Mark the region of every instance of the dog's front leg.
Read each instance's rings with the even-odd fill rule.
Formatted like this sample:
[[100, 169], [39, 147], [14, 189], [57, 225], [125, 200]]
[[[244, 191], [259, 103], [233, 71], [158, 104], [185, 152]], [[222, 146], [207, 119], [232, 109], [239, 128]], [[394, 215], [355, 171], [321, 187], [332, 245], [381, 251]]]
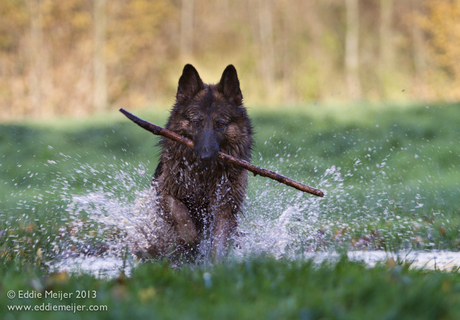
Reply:
[[180, 238], [184, 240], [188, 243], [193, 243], [198, 239], [198, 234], [195, 225], [191, 219], [189, 211], [185, 205], [181, 201], [176, 198], [166, 194], [163, 198], [163, 206], [165, 210], [172, 217], [176, 229]]
[[222, 257], [226, 255], [228, 251], [228, 243], [230, 239], [236, 231], [237, 227], [237, 219], [232, 213], [230, 209], [222, 209], [215, 212], [212, 230], [212, 260]]

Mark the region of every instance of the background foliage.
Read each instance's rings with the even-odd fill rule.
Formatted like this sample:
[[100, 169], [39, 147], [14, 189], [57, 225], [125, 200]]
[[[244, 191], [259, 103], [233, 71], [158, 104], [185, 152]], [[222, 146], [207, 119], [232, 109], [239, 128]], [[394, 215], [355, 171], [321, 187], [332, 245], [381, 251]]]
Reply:
[[158, 0], [67, 0], [3, 0], [0, 5], [0, 120], [31, 116], [40, 117], [56, 114], [82, 115], [109, 108], [132, 107], [147, 105], [170, 105], [183, 64], [191, 62], [196, 65], [206, 82], [217, 82], [224, 67], [233, 62], [239, 71], [247, 103], [276, 103], [310, 101], [333, 101], [346, 99], [441, 100], [458, 99], [460, 95], [458, 60], [460, 44], [458, 32], [460, 17], [460, 0], [370, 0], [321, 0], [311, 1], [291, 0], [250, 1]]

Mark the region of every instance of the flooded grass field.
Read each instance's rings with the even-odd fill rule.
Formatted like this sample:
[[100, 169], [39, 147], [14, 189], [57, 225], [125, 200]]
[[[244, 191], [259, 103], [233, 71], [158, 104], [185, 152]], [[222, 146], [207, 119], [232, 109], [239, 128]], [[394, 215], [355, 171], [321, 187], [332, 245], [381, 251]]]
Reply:
[[[353, 274], [363, 263], [369, 267], [386, 270], [402, 268], [405, 277], [412, 277], [410, 269], [443, 270], [457, 276], [447, 280], [457, 302], [459, 298], [458, 272], [460, 264], [460, 215], [458, 201], [460, 194], [460, 105], [404, 106], [365, 106], [322, 107], [311, 104], [276, 110], [248, 109], [256, 130], [256, 143], [252, 163], [267, 168], [324, 191], [324, 199], [312, 196], [261, 177], [250, 177], [245, 212], [240, 218], [239, 234], [229, 258], [235, 266], [262, 262], [264, 256], [269, 266], [274, 260], [314, 264], [320, 270], [326, 265], [348, 266]], [[138, 269], [145, 270], [133, 255], [134, 251], [165, 235], [156, 216], [155, 191], [148, 188], [158, 160], [158, 139], [128, 121], [121, 115], [110, 115], [109, 120], [19, 124], [0, 125], [0, 269], [3, 278], [0, 294], [4, 295], [11, 283], [6, 280], [6, 274], [17, 272], [59, 275], [74, 272], [103, 277], [87, 285], [95, 289], [104, 278], [121, 280], [120, 271], [135, 281], [140, 281]], [[139, 113], [145, 119], [164, 126], [167, 111]], [[198, 265], [184, 267], [195, 277], [201, 268], [211, 268], [209, 261], [201, 261]], [[304, 319], [316, 319], [316, 309], [307, 309]], [[300, 311], [298, 302], [292, 302], [294, 310]], [[66, 286], [76, 280], [63, 280]], [[203, 276], [203, 287], [210, 280]]]

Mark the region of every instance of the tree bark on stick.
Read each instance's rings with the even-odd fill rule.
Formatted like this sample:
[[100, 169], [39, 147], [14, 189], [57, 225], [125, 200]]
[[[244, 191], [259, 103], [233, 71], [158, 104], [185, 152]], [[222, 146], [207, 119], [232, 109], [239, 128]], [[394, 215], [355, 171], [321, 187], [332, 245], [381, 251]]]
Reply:
[[[270, 178], [284, 184], [297, 189], [320, 197], [324, 197], [324, 193], [320, 190], [303, 184], [272, 171], [253, 165], [246, 161], [235, 158], [227, 154], [218, 151], [218, 159], [225, 162], [241, 167], [251, 172], [255, 175], [258, 175]], [[128, 118], [132, 121], [148, 131], [149, 131], [156, 135], [161, 135], [177, 142], [183, 144], [192, 149], [194, 148], [194, 143], [189, 139], [169, 130], [156, 125], [144, 120], [121, 108], [120, 111]]]

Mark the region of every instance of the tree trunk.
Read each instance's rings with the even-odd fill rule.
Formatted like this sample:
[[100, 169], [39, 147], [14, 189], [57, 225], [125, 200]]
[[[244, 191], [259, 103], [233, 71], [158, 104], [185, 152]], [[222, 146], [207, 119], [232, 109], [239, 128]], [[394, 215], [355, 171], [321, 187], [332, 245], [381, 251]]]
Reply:
[[193, 52], [193, 36], [194, 4], [194, 0], [182, 0], [181, 15], [181, 24], [180, 47], [180, 53], [183, 60], [187, 60], [192, 58]]
[[382, 70], [389, 70], [393, 67], [394, 49], [393, 41], [392, 36], [392, 28], [393, 6], [393, 0], [380, 0], [381, 19], [380, 24], [380, 31], [379, 29], [380, 37], [380, 58], [380, 65]]
[[93, 103], [94, 109], [97, 111], [102, 111], [106, 109], [108, 104], [107, 87], [106, 74], [107, 70], [105, 56], [106, 32], [106, 0], [94, 0], [94, 49], [93, 56], [94, 80]]
[[27, 110], [22, 111], [25, 113], [37, 117], [41, 116], [42, 113], [43, 95], [42, 76], [44, 71], [43, 64], [43, 18], [41, 7], [41, 0], [29, 0], [28, 2], [30, 14], [30, 54], [31, 68], [29, 76], [29, 96], [30, 102]]
[[261, 69], [262, 77], [264, 84], [264, 93], [266, 96], [273, 92], [274, 88], [275, 60], [275, 55], [273, 35], [273, 25], [271, 9], [271, 0], [259, 0], [259, 33], [261, 49]]
[[359, 0], [346, 0], [346, 33], [345, 56], [345, 64], [348, 93], [349, 97], [356, 99], [361, 99], [361, 87], [359, 75]]
[[[419, 98], [432, 98], [427, 96], [426, 95], [428, 90], [425, 90], [424, 85], [426, 83], [426, 79], [425, 75], [427, 66], [425, 55], [425, 44], [424, 34], [418, 23], [416, 23], [415, 18], [412, 24], [413, 50], [414, 72], [415, 92]], [[412, 10], [415, 14], [413, 15], [420, 14], [422, 10], [420, 2], [417, 0], [412, 0]]]

